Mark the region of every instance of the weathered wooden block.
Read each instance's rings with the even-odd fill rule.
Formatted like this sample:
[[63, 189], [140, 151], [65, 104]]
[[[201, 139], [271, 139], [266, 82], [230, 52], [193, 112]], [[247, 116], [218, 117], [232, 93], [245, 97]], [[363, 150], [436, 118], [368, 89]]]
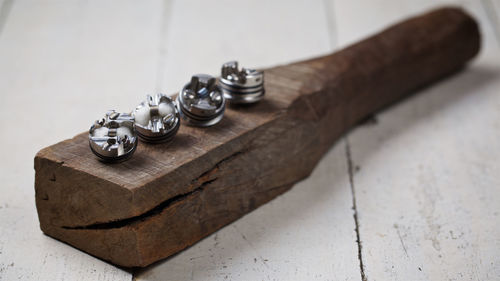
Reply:
[[429, 84], [459, 70], [479, 52], [480, 38], [477, 23], [460, 9], [445, 8], [405, 21], [363, 41], [331, 55], [265, 70], [266, 98], [253, 106], [229, 107], [222, 122], [212, 128], [197, 128], [182, 126], [173, 142], [159, 145], [140, 144], [134, 156], [126, 162], [111, 165], [99, 162], [89, 150], [87, 132], [44, 149], [35, 156], [35, 179], [36, 201], [41, 227], [44, 233], [93, 255], [118, 265], [129, 267], [142, 267], [178, 252], [286, 191], [296, 182], [308, 176], [321, 157], [344, 132], [369, 115]]

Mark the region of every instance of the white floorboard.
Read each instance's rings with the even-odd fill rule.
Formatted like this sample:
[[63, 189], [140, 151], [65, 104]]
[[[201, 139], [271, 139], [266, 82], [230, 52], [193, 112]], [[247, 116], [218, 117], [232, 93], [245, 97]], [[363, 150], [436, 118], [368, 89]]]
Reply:
[[[500, 98], [500, 2], [496, 0], [465, 0], [413, 1], [409, 0], [239, 1], [152, 0], [148, 1], [20, 0], [0, 0], [0, 7], [12, 2], [9, 13], [0, 12], [0, 125], [4, 132], [0, 141], [0, 259], [0, 280], [178, 280], [361, 280], [348, 162], [352, 160], [352, 173], [362, 250], [363, 275], [369, 280], [500, 280], [500, 228], [497, 223], [500, 211], [500, 145]], [[247, 67], [265, 67], [317, 56], [348, 45], [393, 23], [442, 4], [455, 4], [465, 8], [479, 20], [484, 37], [484, 53], [467, 70], [377, 115], [377, 124], [360, 126], [337, 143], [308, 178], [283, 195], [175, 256], [132, 274], [43, 235], [39, 229], [34, 202], [33, 157], [39, 149], [84, 131], [109, 108], [128, 112], [148, 93], [159, 91], [170, 94], [179, 90], [193, 74], [202, 72], [217, 75], [223, 62], [236, 59]]]
[[[405, 19], [410, 16], [420, 14], [432, 9], [444, 6], [455, 6], [463, 8], [476, 18], [479, 22], [483, 37], [483, 47], [489, 49], [499, 49], [500, 43], [496, 39], [495, 30], [488, 18], [485, 8], [481, 1], [471, 0], [423, 0], [419, 1], [403, 0], [372, 0], [368, 1], [362, 0], [352, 0], [348, 1], [336, 0], [332, 0], [338, 35], [338, 43], [340, 47], [344, 47], [378, 31], [394, 23]], [[499, 0], [491, 0], [494, 2]]]
[[287, 63], [324, 54], [331, 50], [326, 14], [324, 9], [323, 2], [302, 0], [294, 1], [281, 0], [277, 1], [238, 1], [224, 0], [216, 2], [185, 0], [172, 2], [171, 6], [174, 12], [170, 14], [168, 33], [166, 44], [166, 62], [163, 87], [168, 92], [179, 91], [194, 73], [207, 73], [219, 76], [222, 63], [232, 60], [238, 60], [242, 66], [258, 68]]
[[85, 130], [108, 109], [129, 110], [150, 90], [154, 90], [158, 55], [162, 1], [152, 1], [141, 3], [134, 1], [109, 2], [97, 1], [20, 1], [14, 2], [0, 37], [0, 103], [3, 109], [0, 113], [0, 125], [4, 132], [0, 141], [0, 182], [0, 280], [131, 280], [131, 274], [43, 235], [39, 228], [34, 199], [33, 157], [39, 149], [72, 136]]
[[499, 234], [500, 228], [497, 223], [500, 210], [500, 194], [497, 189], [500, 183], [499, 148], [499, 116], [500, 60], [498, 42], [495, 37], [495, 28], [480, 1], [371, 1], [335, 1], [339, 44], [343, 45], [366, 35], [372, 29], [378, 29], [409, 14], [443, 3], [454, 3], [463, 7], [477, 18], [483, 32], [483, 52], [480, 59], [462, 73], [438, 84], [378, 115], [376, 125], [358, 127], [347, 137], [355, 171], [353, 176], [365, 277], [369, 280], [500, 280]]
[[500, 136], [500, 97], [497, 92], [500, 87], [500, 55], [483, 57], [464, 72], [437, 85], [379, 115], [377, 124], [358, 128], [348, 136], [353, 164], [360, 169], [354, 175], [354, 183], [361, 236], [364, 271], [369, 280], [500, 280], [500, 226], [497, 222], [500, 214], [500, 173], [498, 140]]

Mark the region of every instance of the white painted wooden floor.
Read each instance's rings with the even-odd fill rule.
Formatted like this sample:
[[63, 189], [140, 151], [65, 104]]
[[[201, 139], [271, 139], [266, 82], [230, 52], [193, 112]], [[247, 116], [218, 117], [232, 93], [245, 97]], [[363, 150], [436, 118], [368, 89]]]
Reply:
[[[232, 1], [198, 1], [0, 0], [0, 124], [2, 131], [0, 144], [0, 280], [192, 280], [500, 280], [500, 0], [421, 0]], [[217, 74], [222, 62], [236, 58], [246, 66], [266, 67], [324, 54], [345, 46], [398, 20], [443, 4], [461, 5], [480, 21], [484, 37], [483, 53], [466, 70], [377, 115], [375, 122], [358, 127], [337, 143], [324, 158], [311, 176], [280, 197], [173, 257], [138, 272], [124, 271], [43, 235], [39, 228], [34, 202], [33, 157], [39, 149], [83, 131], [110, 107], [124, 111], [130, 110], [148, 93], [178, 91], [194, 72]]]

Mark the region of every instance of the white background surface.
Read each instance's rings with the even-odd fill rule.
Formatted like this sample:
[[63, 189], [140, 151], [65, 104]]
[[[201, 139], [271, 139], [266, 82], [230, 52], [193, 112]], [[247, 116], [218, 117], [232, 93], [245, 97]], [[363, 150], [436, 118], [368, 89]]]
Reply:
[[[322, 1], [97, 1], [72, 0], [58, 1], [0, 0], [0, 124], [2, 131], [0, 144], [0, 280], [363, 280], [500, 280], [500, 0], [472, 1], [330, 0]], [[338, 142], [323, 159], [309, 178], [296, 185], [292, 190], [177, 255], [145, 269], [133, 272], [120, 269], [43, 235], [39, 229], [34, 200], [33, 157], [39, 149], [84, 131], [109, 108], [128, 112], [150, 92], [177, 92], [193, 73], [205, 72], [217, 75], [222, 62], [234, 59], [249, 67], [266, 67], [321, 55], [343, 47], [394, 22], [445, 3], [463, 6], [480, 21], [484, 37], [482, 54], [465, 71], [437, 84], [377, 115], [375, 123], [359, 126]]]

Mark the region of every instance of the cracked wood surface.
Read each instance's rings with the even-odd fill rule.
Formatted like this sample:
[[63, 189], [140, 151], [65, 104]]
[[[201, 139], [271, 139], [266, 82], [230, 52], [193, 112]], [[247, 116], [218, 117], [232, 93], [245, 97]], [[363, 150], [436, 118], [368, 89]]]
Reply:
[[331, 55], [265, 70], [266, 99], [258, 104], [246, 107], [228, 108], [224, 119], [216, 126], [203, 129], [183, 126], [172, 143], [159, 145], [140, 144], [132, 160], [113, 165], [98, 162], [88, 148], [87, 132], [42, 150], [35, 157], [35, 184], [37, 208], [42, 230], [47, 234], [112, 263], [128, 267], [142, 267], [174, 254], [286, 191], [296, 182], [308, 176], [319, 160], [342, 133], [364, 118], [420, 88], [458, 71], [479, 51], [479, 31], [475, 21], [459, 9], [441, 9], [397, 24], [375, 35]]
[[[498, 248], [494, 242], [500, 230], [489, 227], [487, 220], [494, 221], [500, 205], [496, 185], [495, 162], [473, 160], [485, 154], [470, 146], [476, 144], [493, 152], [497, 151], [498, 130], [496, 124], [498, 81], [495, 65], [499, 65], [497, 33], [499, 4], [496, 0], [474, 1], [453, 0], [425, 1], [376, 0], [370, 1], [267, 1], [206, 3], [198, 1], [127, 1], [113, 2], [91, 1], [1, 1], [14, 4], [0, 35], [0, 89], [5, 93], [25, 93], [1, 96], [4, 107], [0, 121], [4, 130], [25, 138], [1, 138], [2, 158], [11, 160], [2, 162], [0, 208], [0, 280], [123, 280], [132, 278], [128, 273], [41, 234], [34, 209], [32, 157], [40, 148], [75, 134], [112, 105], [125, 111], [135, 106], [142, 93], [181, 88], [192, 71], [217, 73], [221, 61], [238, 58], [246, 65], [264, 66], [287, 62], [320, 54], [353, 42], [396, 21], [438, 5], [451, 3], [463, 6], [481, 22], [483, 49], [495, 50], [482, 58], [463, 74], [447, 80], [447, 84], [427, 91], [390, 109], [369, 126], [361, 126], [354, 131], [356, 139], [349, 138], [358, 203], [365, 272], [368, 280], [438, 280], [446, 279], [455, 274], [460, 279], [498, 280]], [[310, 177], [300, 182], [290, 191], [177, 255], [134, 274], [137, 280], [360, 280], [358, 256], [346, 163], [345, 140], [341, 140], [320, 162]], [[451, 167], [462, 176], [437, 182], [423, 179], [412, 183], [412, 174], [397, 172], [409, 169], [401, 161], [426, 161], [435, 150], [420, 149], [408, 159], [392, 158], [389, 167], [385, 152], [368, 158], [359, 139], [384, 139], [382, 147], [402, 156], [415, 149], [414, 140], [428, 134], [445, 150], [464, 151], [468, 158], [441, 157], [428, 165], [427, 173], [438, 166]], [[415, 231], [423, 226], [416, 222], [421, 209], [404, 203], [409, 193], [389, 190], [398, 176], [417, 191], [429, 185], [439, 187], [439, 192], [428, 193], [430, 199], [437, 198], [433, 216], [439, 218], [434, 224], [447, 227], [435, 236], [440, 245], [439, 251], [425, 247], [428, 233]], [[224, 29], [230, 33], [247, 28], [245, 24], [257, 17], [259, 21], [254, 23], [245, 37], [230, 43], [224, 38], [208, 45], [210, 57], [199, 52], [192, 31], [208, 40], [210, 31]], [[484, 124], [480, 127], [466, 126], [469, 146], [455, 145], [449, 135], [463, 131], [460, 126], [435, 127], [447, 116], [472, 116], [471, 124]], [[14, 122], [10, 121], [20, 103], [37, 117], [38, 123], [51, 126], [34, 126], [33, 119], [19, 118]], [[438, 95], [447, 112], [420, 117], [422, 108], [431, 107]], [[486, 98], [485, 102], [451, 102], [456, 92]], [[459, 190], [474, 192], [465, 197], [455, 196], [450, 201], [442, 199], [457, 192], [454, 187], [465, 179]], [[199, 23], [205, 10], [213, 15], [222, 14], [223, 10], [229, 14]], [[381, 181], [379, 176], [385, 167], [391, 171], [391, 182]], [[455, 209], [466, 204], [468, 215], [453, 216]], [[406, 135], [407, 142], [394, 141], [402, 132]], [[407, 215], [391, 222], [394, 215], [402, 212]], [[494, 153], [489, 153], [490, 159], [499, 159]], [[377, 215], [387, 217], [385, 221], [377, 220]], [[181, 20], [185, 16], [191, 17], [192, 21]], [[297, 205], [308, 206], [298, 210]]]

